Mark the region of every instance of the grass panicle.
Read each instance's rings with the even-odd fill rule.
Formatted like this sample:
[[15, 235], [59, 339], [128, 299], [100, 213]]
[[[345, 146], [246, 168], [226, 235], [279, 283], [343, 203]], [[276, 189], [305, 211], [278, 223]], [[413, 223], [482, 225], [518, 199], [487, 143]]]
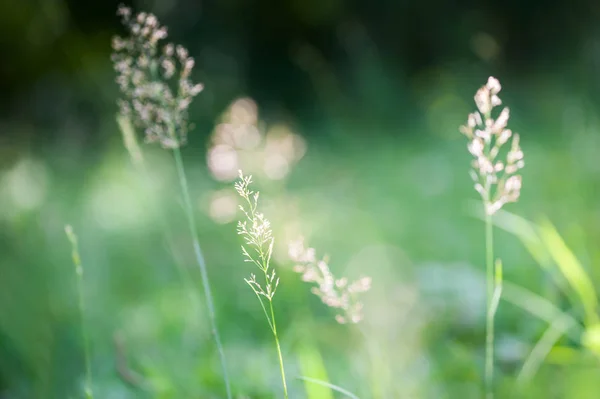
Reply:
[[120, 114], [130, 117], [135, 127], [143, 131], [147, 142], [157, 142], [167, 149], [178, 148], [186, 143], [189, 128], [188, 109], [192, 101], [203, 89], [203, 85], [192, 82], [190, 78], [195, 62], [185, 47], [169, 43], [161, 46], [161, 41], [167, 38], [167, 28], [161, 25], [154, 14], [143, 12], [133, 15], [131, 8], [120, 5], [117, 12], [129, 35], [125, 38], [117, 36], [113, 38], [112, 46], [113, 50], [112, 59], [122, 97], [118, 102]]
[[270, 328], [273, 334], [277, 351], [284, 393], [284, 397], [288, 399], [288, 393], [283, 359], [277, 329], [273, 304], [273, 299], [280, 281], [275, 270], [270, 263], [273, 250], [274, 240], [270, 223], [263, 214], [258, 211], [259, 192], [251, 190], [252, 176], [245, 176], [239, 170], [239, 179], [235, 184], [235, 188], [240, 197], [244, 200], [244, 204], [239, 207], [243, 214], [245, 219], [238, 222], [237, 233], [243, 237], [245, 244], [241, 247], [245, 262], [249, 262], [258, 268], [262, 274], [258, 279], [253, 272], [245, 280], [255, 294], [260, 303]]
[[[481, 196], [485, 210], [486, 280], [487, 293], [486, 318], [485, 385], [486, 398], [491, 399], [494, 395], [493, 379], [494, 373], [494, 318], [502, 292], [502, 262], [494, 259], [493, 215], [508, 203], [519, 200], [522, 183], [522, 178], [517, 172], [524, 166], [523, 153], [520, 147], [519, 136], [507, 128], [511, 110], [505, 106], [495, 118], [495, 109], [503, 103], [498, 95], [502, 87], [496, 78], [490, 77], [485, 85], [477, 91], [474, 98], [478, 111], [470, 114], [466, 125], [461, 126], [460, 130], [469, 140], [468, 149], [473, 157], [471, 176], [474, 182], [474, 188]], [[510, 148], [505, 151], [505, 145], [512, 139]], [[503, 152], [507, 152], [505, 158], [500, 159]]]
[[[487, 83], [478, 90], [475, 96], [475, 101], [479, 111], [470, 114], [466, 125], [461, 126], [460, 130], [469, 140], [468, 149], [473, 157], [471, 176], [474, 182], [476, 191], [481, 195], [487, 214], [493, 215], [507, 203], [517, 201], [519, 197], [523, 178], [517, 173], [524, 166], [523, 153], [520, 147], [520, 136], [507, 127], [510, 115], [510, 111], [508, 107], [503, 108], [498, 116], [494, 119], [495, 108], [503, 104], [497, 94], [502, 90], [499, 81], [491, 76]], [[500, 159], [507, 143], [512, 139], [511, 143], [504, 159]]]
[[305, 248], [304, 239], [301, 238], [290, 243], [288, 253], [291, 260], [295, 263], [294, 271], [301, 274], [303, 281], [316, 284], [312, 287], [311, 292], [320, 298], [324, 304], [338, 310], [335, 318], [340, 324], [351, 323], [359, 323], [363, 318], [363, 304], [358, 299], [359, 295], [369, 290], [371, 286], [371, 277], [360, 277], [357, 281], [350, 282], [344, 277], [336, 279], [329, 269], [327, 256], [319, 260], [316, 257], [316, 252], [314, 248]]

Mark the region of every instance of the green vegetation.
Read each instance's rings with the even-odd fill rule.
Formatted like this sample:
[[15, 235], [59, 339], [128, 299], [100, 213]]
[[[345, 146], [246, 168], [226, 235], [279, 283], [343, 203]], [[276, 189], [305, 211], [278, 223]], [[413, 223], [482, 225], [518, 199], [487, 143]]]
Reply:
[[[164, 146], [137, 144], [133, 125], [107, 108], [101, 115], [101, 136], [110, 138], [99, 148], [56, 145], [29, 152], [19, 151], [0, 173], [1, 264], [0, 269], [0, 397], [14, 398], [102, 398], [226, 398], [229, 387], [233, 398], [396, 398], [481, 398], [485, 392], [486, 332], [493, 325], [493, 389], [495, 398], [595, 398], [600, 390], [600, 322], [598, 317], [600, 216], [597, 189], [600, 170], [597, 114], [578, 96], [560, 88], [559, 79], [549, 75], [521, 84], [508, 78], [503, 93], [512, 110], [511, 123], [520, 133], [526, 163], [520, 200], [487, 218], [468, 177], [470, 157], [458, 129], [486, 72], [450, 67], [435, 79], [415, 79], [413, 91], [423, 114], [416, 116], [406, 112], [406, 132], [395, 134], [398, 128], [362, 122], [329, 81], [316, 84], [326, 116], [315, 132], [294, 131], [291, 120], [263, 120], [259, 106], [250, 98], [233, 96], [227, 109], [213, 116], [214, 128], [197, 127], [184, 133], [151, 136]], [[288, 243], [302, 235], [314, 247], [326, 252], [327, 271], [355, 282], [368, 275], [370, 290], [361, 293], [362, 308], [356, 324], [338, 316], [345, 306], [323, 306], [327, 295], [303, 281], [288, 253]], [[239, 169], [253, 176], [255, 189], [261, 193], [261, 210], [269, 217], [268, 236], [258, 244], [246, 241], [245, 257], [235, 227], [240, 215], [234, 185]], [[367, 93], [378, 100], [364, 107], [376, 117], [376, 106], [393, 103], [372, 58], [358, 72], [357, 81], [380, 83]], [[248, 258], [264, 273], [265, 283], [248, 278]], [[113, 103], [112, 93], [98, 87], [92, 91], [106, 103]], [[486, 245], [493, 222], [494, 254]], [[281, 284], [273, 303], [275, 280]], [[261, 248], [253, 259], [252, 245]], [[264, 312], [273, 335], [265, 327]], [[251, 210], [249, 222], [259, 217]], [[257, 205], [247, 194], [248, 206]]]

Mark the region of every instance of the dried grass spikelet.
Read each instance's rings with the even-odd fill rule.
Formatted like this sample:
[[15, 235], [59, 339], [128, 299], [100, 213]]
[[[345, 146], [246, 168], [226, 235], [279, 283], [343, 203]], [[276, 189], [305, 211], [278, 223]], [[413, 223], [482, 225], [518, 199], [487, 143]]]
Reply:
[[343, 277], [338, 279], [334, 277], [329, 268], [327, 257], [320, 260], [316, 259], [316, 252], [314, 248], [306, 248], [304, 244], [304, 239], [301, 238], [290, 243], [288, 254], [291, 260], [295, 262], [294, 271], [302, 274], [302, 280], [306, 282], [314, 283], [311, 292], [321, 298], [322, 302], [328, 306], [340, 310], [335, 318], [340, 324], [349, 323], [357, 323], [361, 321], [363, 317], [363, 304], [358, 299], [358, 295], [369, 290], [371, 286], [371, 277], [362, 277], [353, 282], [349, 282], [347, 278]]
[[116, 79], [123, 97], [118, 101], [121, 116], [129, 117], [135, 126], [143, 130], [147, 142], [159, 142], [164, 148], [177, 148], [185, 143], [189, 126], [187, 110], [194, 97], [202, 91], [204, 85], [191, 83], [190, 77], [194, 64], [194, 59], [190, 57], [187, 50], [180, 45], [168, 44], [161, 47], [158, 43], [167, 37], [167, 28], [161, 25], [154, 14], [143, 12], [133, 15], [130, 8], [120, 5], [117, 12], [128, 32], [128, 36], [124, 38], [115, 35], [112, 42], [113, 53], [111, 57], [117, 75]]
[[[503, 108], [495, 119], [492, 115], [497, 107], [503, 104], [498, 95], [502, 87], [496, 78], [490, 77], [485, 85], [478, 90], [474, 98], [478, 111], [470, 114], [466, 125], [461, 126], [460, 130], [469, 140], [468, 149], [474, 158], [470, 172], [476, 190], [482, 197], [487, 215], [491, 215], [501, 209], [504, 204], [517, 201], [519, 197], [522, 183], [522, 176], [516, 173], [524, 166], [523, 154], [519, 142], [519, 135], [507, 128], [510, 112], [508, 107]], [[500, 155], [505, 146], [512, 138], [511, 144], [503, 161]]]

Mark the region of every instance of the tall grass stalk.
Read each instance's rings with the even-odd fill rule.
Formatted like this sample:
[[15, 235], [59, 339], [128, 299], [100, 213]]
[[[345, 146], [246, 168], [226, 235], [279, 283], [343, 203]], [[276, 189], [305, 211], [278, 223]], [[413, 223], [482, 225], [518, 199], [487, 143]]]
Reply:
[[216, 345], [220, 361], [228, 399], [232, 398], [229, 375], [227, 370], [225, 356], [220, 336], [217, 325], [213, 298], [209, 282], [206, 264], [199, 242], [198, 231], [194, 216], [192, 203], [189, 191], [186, 174], [181, 154], [179, 147], [175, 147], [173, 151], [177, 171], [187, 220], [191, 236], [196, 261], [200, 271], [205, 299], [210, 325], [211, 333]]
[[160, 44], [167, 36], [167, 28], [162, 26], [155, 15], [143, 12], [134, 15], [130, 8], [120, 5], [117, 12], [128, 32], [128, 37], [114, 37], [112, 58], [122, 96], [118, 103], [121, 115], [130, 118], [131, 123], [144, 132], [146, 142], [158, 142], [162, 147], [173, 151], [186, 216], [191, 236], [196, 261], [200, 270], [205, 299], [211, 332], [217, 347], [228, 399], [232, 398], [230, 384], [223, 348], [217, 326], [214, 305], [205, 262], [199, 242], [195, 219], [180, 147], [186, 143], [188, 128], [188, 108], [192, 101], [203, 89], [203, 84], [192, 84], [191, 77], [195, 62], [185, 47], [171, 43], [164, 45]]
[[279, 341], [275, 319], [273, 304], [272, 300], [269, 301], [271, 313], [272, 330], [274, 337], [278, 355], [279, 366], [281, 375], [284, 392], [284, 397], [287, 399], [288, 397], [288, 393], [285, 372], [281, 348]]
[[[257, 297], [262, 308], [274, 338], [276, 348], [277, 352], [280, 372], [284, 393], [284, 397], [288, 399], [288, 394], [285, 370], [281, 348], [278, 335], [276, 323], [272, 297], [266, 297], [269, 304], [269, 311], [267, 311], [262, 298], [264, 295], [261, 288], [255, 287], [256, 281], [250, 281], [249, 279], [245, 279], [248, 285], [250, 286]], [[270, 277], [266, 271], [265, 274], [265, 281], [268, 281]], [[254, 274], [250, 279], [254, 279]]]
[[[237, 231], [243, 238], [250, 251], [243, 244], [241, 248], [246, 262], [252, 263], [262, 271], [264, 277], [259, 281], [253, 273], [245, 281], [253, 291], [259, 301], [273, 335], [277, 351], [280, 371], [285, 399], [288, 399], [288, 393], [284, 363], [276, 323], [273, 301], [279, 283], [279, 279], [270, 264], [271, 256], [273, 251], [274, 239], [269, 221], [261, 213], [257, 212], [259, 193], [251, 190], [249, 186], [252, 182], [252, 176], [244, 176], [240, 170], [240, 180], [235, 183], [235, 188], [238, 193], [245, 201], [246, 205], [240, 205], [240, 210], [245, 214], [245, 220], [239, 221]], [[268, 303], [269, 311], [265, 305], [265, 299]]]
[[[519, 143], [519, 136], [507, 128], [511, 111], [506, 107], [494, 118], [494, 109], [503, 103], [498, 96], [501, 86], [497, 79], [490, 77], [485, 85], [476, 92], [474, 99], [479, 111], [469, 114], [467, 123], [459, 129], [469, 140], [468, 149], [473, 157], [471, 174], [475, 189], [480, 195], [485, 209], [486, 275], [486, 331], [484, 385], [486, 398], [492, 399], [494, 394], [494, 319], [502, 292], [502, 265], [499, 259], [494, 265], [493, 215], [508, 203], [518, 201], [523, 180], [517, 172], [524, 166], [523, 155]], [[504, 145], [512, 139], [511, 144], [505, 159], [500, 159], [500, 153], [504, 151]]]
[[78, 298], [80, 325], [80, 329], [84, 346], [85, 378], [84, 392], [85, 392], [86, 399], [93, 399], [91, 363], [90, 357], [89, 338], [84, 318], [85, 310], [85, 305], [83, 291], [83, 269], [79, 251], [77, 238], [71, 225], [67, 225], [65, 228], [65, 232], [72, 248], [72, 260], [74, 265], [77, 278]]
[[[493, 398], [494, 353], [494, 341], [495, 317], [503, 291], [503, 278], [502, 263], [500, 259], [496, 259], [496, 263], [491, 263], [490, 260], [493, 260], [493, 243], [491, 217], [488, 224], [486, 221], [486, 236], [489, 237], [488, 248], [487, 262], [487, 275], [488, 297], [489, 295], [486, 317], [486, 394], [487, 398]], [[491, 291], [488, 287], [492, 287]]]
[[488, 214], [486, 216], [486, 281], [487, 293], [486, 330], [485, 374], [486, 397], [489, 399], [493, 398], [493, 384], [494, 362], [494, 315], [492, 312], [492, 301], [494, 289], [494, 259], [493, 234], [492, 215]]

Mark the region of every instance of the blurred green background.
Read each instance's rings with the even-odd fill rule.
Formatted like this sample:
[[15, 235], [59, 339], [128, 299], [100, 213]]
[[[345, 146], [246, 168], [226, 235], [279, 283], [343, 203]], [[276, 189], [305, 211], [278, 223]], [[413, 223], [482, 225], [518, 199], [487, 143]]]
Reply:
[[[476, 216], [479, 206], [468, 173], [471, 157], [458, 128], [474, 108], [473, 95], [491, 74], [503, 83], [502, 99], [511, 109], [511, 127], [521, 134], [525, 163], [521, 200], [505, 209], [536, 223], [549, 219], [577, 259], [596, 290], [600, 283], [600, 232], [600, 6], [595, 1], [511, 1], [495, 2], [291, 0], [219, 1], [159, 0], [135, 2], [133, 8], [154, 12], [169, 29], [170, 40], [184, 44], [197, 61], [193, 77], [207, 87], [190, 107], [194, 126], [183, 152], [236, 398], [282, 398], [275, 347], [259, 306], [243, 279], [252, 271], [240, 252], [233, 181], [239, 168], [253, 175], [276, 238], [275, 263], [282, 280], [275, 300], [291, 398], [341, 398], [345, 396], [296, 379], [302, 375], [337, 384], [362, 398], [481, 398], [483, 373], [485, 306], [483, 222]], [[79, 239], [84, 271], [85, 323], [90, 332], [93, 387], [95, 398], [225, 398], [217, 357], [209, 331], [171, 154], [155, 146], [143, 146], [150, 180], [133, 168], [115, 120], [117, 91], [110, 59], [110, 38], [121, 31], [114, 1], [24, 0], [0, 4], [2, 42], [0, 134], [0, 398], [83, 398], [84, 362], [75, 271], [63, 225], [72, 224]], [[497, 314], [496, 351], [497, 398], [597, 398], [600, 391], [598, 327], [586, 324], [576, 284], [564, 284], [564, 274], [577, 267], [565, 251], [544, 238], [544, 230], [502, 214], [495, 234], [497, 255], [503, 259], [505, 280], [529, 291], [521, 303], [507, 292]], [[286, 256], [286, 242], [301, 235], [322, 255], [328, 254], [333, 272], [351, 278], [370, 274], [374, 286], [365, 296], [365, 321], [356, 326], [340, 325], [300, 279]], [[538, 317], [549, 304], [572, 315], [582, 327], [557, 333], [532, 380], [521, 386], [516, 379], [532, 349], [553, 324]], [[233, 119], [244, 121], [242, 130], [254, 141], [250, 149], [227, 145], [227, 124]], [[177, 264], [190, 270], [193, 294], [179, 278]]]

